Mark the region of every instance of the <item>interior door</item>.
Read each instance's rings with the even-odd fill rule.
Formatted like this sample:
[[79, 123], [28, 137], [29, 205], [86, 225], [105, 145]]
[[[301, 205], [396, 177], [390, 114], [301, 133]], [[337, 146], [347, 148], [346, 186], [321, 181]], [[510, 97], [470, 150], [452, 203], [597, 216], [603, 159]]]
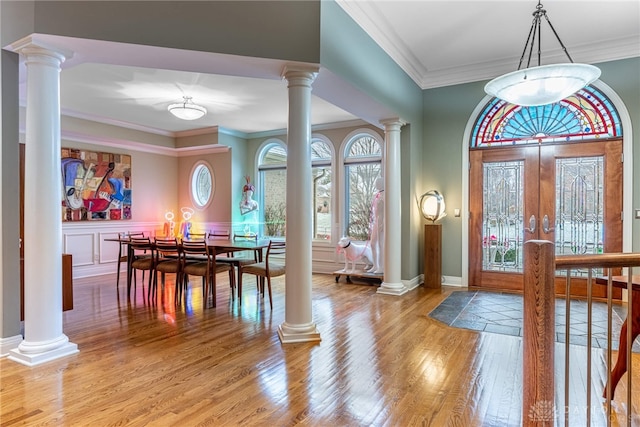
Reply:
[[[521, 146], [470, 151], [470, 175], [469, 287], [522, 291], [523, 243], [531, 239], [541, 239], [555, 242], [556, 254], [580, 254], [606, 252], [618, 252], [622, 250], [622, 141], [617, 140], [536, 146]], [[572, 295], [586, 295], [585, 280], [575, 279], [572, 283]], [[556, 284], [557, 294], [564, 294], [564, 276]], [[605, 296], [604, 287], [594, 288], [594, 296]], [[577, 276], [585, 276], [585, 272], [576, 272]]]

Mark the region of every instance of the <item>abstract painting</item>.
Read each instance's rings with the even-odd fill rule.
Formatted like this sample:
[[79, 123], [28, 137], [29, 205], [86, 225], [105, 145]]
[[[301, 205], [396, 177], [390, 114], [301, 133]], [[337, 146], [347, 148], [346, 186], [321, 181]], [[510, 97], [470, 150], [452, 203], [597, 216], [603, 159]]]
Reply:
[[131, 219], [131, 156], [127, 155], [99, 152], [69, 148], [61, 148], [61, 168], [63, 188], [62, 201], [62, 221], [113, 220], [120, 220]]

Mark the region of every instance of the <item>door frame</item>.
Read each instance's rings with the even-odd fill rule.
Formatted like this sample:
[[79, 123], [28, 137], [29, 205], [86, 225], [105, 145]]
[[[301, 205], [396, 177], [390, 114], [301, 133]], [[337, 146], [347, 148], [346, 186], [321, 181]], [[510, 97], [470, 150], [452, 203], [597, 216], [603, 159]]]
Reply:
[[[633, 192], [633, 151], [632, 126], [628, 110], [619, 96], [607, 85], [598, 79], [593, 85], [608, 97], [617, 110], [623, 131], [622, 137], [623, 141], [623, 239], [622, 246], [624, 252], [630, 252], [632, 248]], [[470, 116], [466, 126], [462, 141], [462, 195], [461, 224], [462, 229], [461, 280], [461, 287], [469, 287], [469, 166], [470, 162], [469, 155], [469, 143], [476, 120], [492, 97], [486, 95], [478, 104]]]

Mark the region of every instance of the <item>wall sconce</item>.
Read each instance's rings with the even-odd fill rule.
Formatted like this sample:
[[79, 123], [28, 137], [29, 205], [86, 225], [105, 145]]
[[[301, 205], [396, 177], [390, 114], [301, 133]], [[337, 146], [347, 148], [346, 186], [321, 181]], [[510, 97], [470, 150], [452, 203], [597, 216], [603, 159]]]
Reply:
[[446, 216], [445, 209], [445, 204], [444, 197], [436, 190], [430, 190], [422, 195], [419, 202], [419, 207], [424, 218], [433, 222], [434, 222]]
[[430, 190], [422, 195], [418, 204], [420, 210], [425, 219], [430, 220], [431, 224], [425, 224], [424, 237], [424, 276], [423, 283], [426, 288], [440, 289], [442, 282], [442, 224], [435, 224], [436, 221], [446, 216], [444, 198], [437, 190]]

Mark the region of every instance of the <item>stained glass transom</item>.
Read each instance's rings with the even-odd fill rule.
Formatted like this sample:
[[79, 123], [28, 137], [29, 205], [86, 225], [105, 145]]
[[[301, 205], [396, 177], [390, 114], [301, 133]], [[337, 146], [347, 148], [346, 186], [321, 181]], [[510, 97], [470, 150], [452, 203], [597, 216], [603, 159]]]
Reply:
[[611, 101], [595, 87], [589, 86], [557, 103], [540, 106], [519, 106], [511, 104], [494, 97], [487, 105], [479, 116], [474, 126], [470, 143], [471, 148], [486, 148], [499, 146], [567, 142], [622, 137], [622, 129], [619, 116]]

